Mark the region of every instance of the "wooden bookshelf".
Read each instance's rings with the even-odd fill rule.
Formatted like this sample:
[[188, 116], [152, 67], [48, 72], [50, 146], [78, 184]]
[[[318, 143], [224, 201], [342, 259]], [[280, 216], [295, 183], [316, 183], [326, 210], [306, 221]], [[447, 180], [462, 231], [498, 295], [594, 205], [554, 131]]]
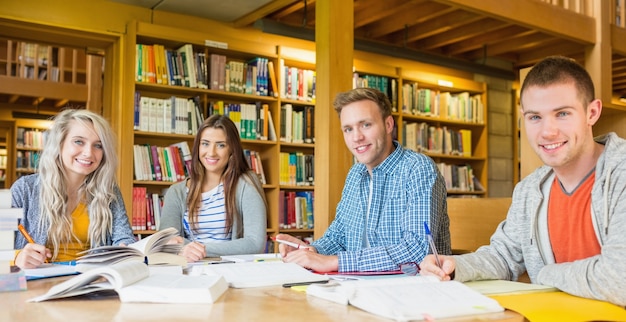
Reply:
[[[486, 84], [456, 77], [430, 73], [361, 60], [355, 58], [353, 86], [362, 86], [373, 87], [386, 92], [392, 103], [394, 109], [393, 115], [397, 128], [396, 139], [406, 147], [430, 156], [438, 165], [443, 175], [451, 182], [447, 185], [449, 197], [473, 196], [478, 197], [487, 197], [488, 182], [487, 103], [487, 91]], [[471, 133], [470, 143], [465, 152], [455, 144], [453, 150], [446, 152], [441, 145], [428, 146], [429, 137], [425, 137], [419, 145], [418, 133], [413, 129], [419, 126], [453, 134], [463, 131]], [[452, 114], [442, 105], [435, 111], [436, 102], [441, 102], [445, 93], [450, 97], [463, 96], [466, 102], [473, 102], [475, 106], [473, 114]], [[429, 111], [418, 111], [418, 105], [417, 93], [424, 89], [431, 101]], [[451, 168], [456, 168], [461, 173], [469, 173], [465, 180], [451, 180]], [[472, 174], [480, 185], [472, 183]], [[363, 85], [362, 80], [369, 80], [369, 84]], [[405, 86], [411, 88], [411, 91], [405, 90]], [[410, 99], [413, 94], [416, 98]], [[452, 101], [449, 97], [446, 101]]]
[[[243, 149], [256, 151], [262, 164], [266, 181], [263, 186], [268, 204], [267, 234], [271, 235], [279, 232], [278, 221], [279, 177], [279, 154], [282, 149], [279, 142], [280, 116], [280, 98], [270, 95], [222, 90], [218, 88], [211, 88], [211, 84], [204, 88], [159, 84], [139, 81], [134, 74], [135, 68], [135, 49], [137, 44], [148, 45], [160, 44], [166, 49], [176, 49], [186, 44], [191, 44], [194, 52], [205, 54], [207, 66], [207, 75], [210, 80], [210, 58], [212, 54], [225, 56], [226, 64], [231, 61], [240, 62], [250, 62], [260, 57], [274, 64], [274, 74], [278, 74], [278, 58], [276, 47], [268, 47], [248, 42], [234, 42], [214, 44], [207, 47], [205, 40], [211, 37], [207, 34], [136, 22], [131, 22], [128, 28], [127, 46], [125, 72], [128, 78], [133, 80], [128, 86], [128, 93], [138, 93], [143, 96], [165, 99], [172, 96], [183, 97], [195, 97], [199, 111], [206, 117], [210, 116], [212, 108], [220, 104], [251, 104], [266, 105], [271, 115], [276, 133], [275, 140], [262, 140], [242, 138]], [[181, 141], [187, 141], [191, 148], [194, 135], [164, 134], [151, 131], [136, 131], [133, 122], [128, 121], [122, 124], [122, 136], [126, 138], [122, 154], [128, 156], [121, 159], [123, 172], [120, 180], [125, 200], [132, 201], [132, 187], [145, 187], [148, 193], [156, 193], [163, 196], [164, 190], [174, 182], [139, 181], [134, 177], [133, 170], [134, 160], [132, 146], [138, 144], [147, 144], [165, 146]], [[128, 97], [125, 102], [122, 119], [134, 120], [134, 97]], [[142, 229], [136, 233], [147, 234], [150, 230]], [[310, 144], [304, 148], [312, 151], [314, 146]]]
[[[4, 181], [0, 185], [7, 188], [20, 176], [35, 173], [38, 156], [43, 145], [32, 146], [30, 142], [24, 142], [24, 132], [33, 131], [40, 137], [42, 132], [48, 128], [50, 122], [45, 120], [53, 116], [66, 106], [86, 108], [88, 102], [89, 92], [88, 78], [90, 74], [88, 66], [86, 50], [70, 45], [49, 42], [45, 28], [33, 27], [29, 32], [29, 40], [19, 39], [0, 32], [0, 100], [2, 107], [0, 114], [0, 132], [5, 139], [5, 148], [8, 160], [4, 175]], [[92, 94], [103, 91], [98, 87]], [[102, 70], [97, 74], [102, 76]], [[67, 39], [74, 38], [67, 35]]]
[[43, 147], [45, 132], [49, 127], [52, 122], [44, 120], [20, 119], [16, 121], [15, 132], [14, 136], [16, 144], [15, 145], [15, 174], [14, 178], [17, 179], [22, 176], [34, 173], [36, 172], [39, 158]]

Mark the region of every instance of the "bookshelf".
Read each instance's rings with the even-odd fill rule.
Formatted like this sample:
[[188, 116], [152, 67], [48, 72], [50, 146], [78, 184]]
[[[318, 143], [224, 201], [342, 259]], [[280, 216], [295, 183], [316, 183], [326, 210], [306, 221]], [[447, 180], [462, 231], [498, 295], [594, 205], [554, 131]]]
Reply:
[[[35, 172], [38, 157], [43, 142], [35, 142], [42, 140], [42, 134], [49, 126], [49, 119], [66, 106], [86, 108], [89, 94], [88, 78], [91, 74], [89, 67], [98, 67], [88, 65], [88, 56], [86, 50], [68, 45], [49, 42], [46, 32], [36, 28], [28, 31], [30, 36], [28, 41], [16, 38], [0, 33], [0, 99], [2, 107], [0, 114], [0, 141], [5, 145], [0, 148], [6, 151], [7, 162], [2, 176], [4, 180], [0, 186], [7, 188], [19, 177]], [[93, 96], [102, 89], [98, 88], [91, 92]], [[66, 36], [68, 41], [74, 37]], [[64, 39], [54, 39], [59, 42]], [[103, 75], [101, 70], [98, 75]]]
[[[248, 42], [223, 42], [219, 41], [207, 42], [208, 34], [184, 31], [179, 29], [132, 21], [129, 26], [128, 48], [132, 48], [126, 55], [126, 75], [133, 80], [129, 87], [132, 93], [138, 93], [139, 96], [167, 100], [174, 96], [180, 98], [193, 100], [199, 121], [214, 113], [227, 114], [236, 124], [240, 124], [240, 132], [243, 148], [252, 152], [253, 158], [260, 162], [264, 170], [265, 182], [263, 186], [268, 204], [268, 216], [267, 231], [268, 235], [278, 233], [280, 229], [278, 225], [279, 179], [279, 155], [281, 151], [299, 151], [303, 148], [310, 152], [314, 149], [312, 144], [294, 144], [285, 142], [284, 148], [279, 142], [280, 114], [280, 99], [268, 90], [262, 91], [270, 85], [261, 84], [261, 79], [257, 79], [257, 85], [251, 90], [237, 82], [235, 77], [229, 84], [228, 76], [243, 68], [249, 71], [245, 75], [253, 74], [247, 69], [256, 63], [257, 71], [268, 65], [274, 65], [273, 73], [277, 75], [279, 62], [276, 47], [258, 45]], [[207, 85], [198, 87], [182, 86], [167, 81], [160, 83], [138, 79], [136, 72], [136, 45], [144, 45], [142, 49], [151, 46], [173, 51], [183, 47], [191, 47], [191, 51], [204, 59], [206, 70], [203, 74], [207, 77]], [[128, 145], [122, 148], [122, 154], [128, 156], [121, 159], [123, 169], [133, 169], [135, 159], [133, 151], [128, 146], [143, 145], [169, 146], [174, 143], [184, 141], [192, 148], [195, 131], [191, 126], [189, 133], [159, 133], [155, 126], [147, 129], [130, 121], [124, 123], [122, 131]], [[132, 189], [139, 187], [143, 188], [150, 194], [164, 195], [164, 190], [174, 183], [173, 181], [138, 180], [132, 170], [121, 175], [121, 185], [125, 200], [132, 200]], [[269, 133], [259, 133], [259, 137], [254, 136], [258, 127], [247, 127], [250, 107], [253, 114], [270, 116], [276, 132], [273, 138]], [[137, 98], [127, 99], [122, 119], [135, 120], [134, 106]], [[219, 59], [212, 61], [213, 57], [223, 57], [222, 66], [228, 66], [228, 72], [223, 80], [218, 77], [224, 73], [214, 74]], [[153, 229], [136, 229], [135, 234], [142, 235], [153, 233]], [[134, 205], [128, 213], [136, 212]], [[252, 117], [253, 122], [257, 121], [258, 117]]]
[[[353, 86], [362, 86], [373, 87], [385, 92], [392, 102], [394, 119], [396, 123], [397, 130], [395, 134], [396, 139], [408, 148], [428, 155], [435, 161], [445, 178], [449, 197], [487, 197], [488, 170], [487, 163], [487, 129], [486, 84], [456, 77], [413, 70], [355, 59], [354, 66], [354, 79]], [[461, 135], [466, 135], [466, 144], [462, 144]]]
[[291, 234], [305, 240], [312, 241], [315, 223], [313, 204], [315, 186], [314, 169], [315, 141], [315, 105], [316, 101], [315, 92], [316, 85], [315, 56], [314, 52], [282, 46], [278, 46], [277, 50], [279, 63], [277, 72], [278, 78], [280, 114], [279, 133], [279, 163], [278, 232]]
[[87, 80], [88, 76], [87, 67], [87, 50], [64, 46], [46, 44], [44, 41], [28, 42], [8, 38], [0, 36], [0, 89], [0, 93], [13, 95], [9, 102], [13, 104], [36, 105], [44, 109], [53, 110], [68, 105], [77, 105], [84, 106], [87, 101]]
[[31, 174], [36, 172], [39, 158], [45, 138], [44, 132], [49, 128], [51, 121], [44, 120], [22, 119], [16, 120], [15, 133], [15, 164], [15, 179], [25, 175]]

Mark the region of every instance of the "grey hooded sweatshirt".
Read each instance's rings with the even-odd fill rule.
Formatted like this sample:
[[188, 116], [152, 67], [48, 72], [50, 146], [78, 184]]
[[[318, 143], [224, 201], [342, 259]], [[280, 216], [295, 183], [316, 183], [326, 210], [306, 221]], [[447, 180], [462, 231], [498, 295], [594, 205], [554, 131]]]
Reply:
[[549, 166], [540, 167], [518, 184], [513, 193], [512, 204], [504, 221], [500, 224], [491, 238], [490, 245], [480, 247], [475, 253], [456, 256], [455, 280], [461, 281], [494, 279], [517, 280], [520, 275], [527, 271], [532, 283], [550, 285], [573, 295], [610, 302], [622, 306], [626, 305], [626, 141], [612, 132], [594, 139], [606, 147], [597, 162], [595, 170], [596, 179], [592, 189], [591, 211], [592, 221], [601, 250], [601, 254], [577, 261], [556, 264], [548, 234], [547, 207], [551, 184], [555, 174]]

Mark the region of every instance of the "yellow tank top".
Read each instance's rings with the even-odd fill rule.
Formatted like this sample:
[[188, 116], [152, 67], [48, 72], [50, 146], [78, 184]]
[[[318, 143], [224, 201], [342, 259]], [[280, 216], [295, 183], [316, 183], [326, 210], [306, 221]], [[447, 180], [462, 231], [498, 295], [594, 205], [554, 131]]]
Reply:
[[[79, 203], [72, 213], [73, 233], [78, 239], [68, 243], [60, 244], [58, 256], [55, 260], [56, 262], [76, 260], [79, 252], [90, 249], [90, 244], [88, 240], [89, 218], [87, 207], [84, 203]], [[47, 245], [48, 249], [52, 249], [52, 245]]]

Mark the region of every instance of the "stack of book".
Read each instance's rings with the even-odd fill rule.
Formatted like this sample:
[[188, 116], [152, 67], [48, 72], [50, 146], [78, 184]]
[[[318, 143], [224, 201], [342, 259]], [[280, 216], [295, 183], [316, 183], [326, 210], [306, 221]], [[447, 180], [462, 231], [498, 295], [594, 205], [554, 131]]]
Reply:
[[26, 280], [24, 272], [17, 267], [11, 266], [11, 262], [14, 260], [15, 254], [14, 245], [15, 235], [18, 225], [18, 220], [22, 214], [22, 208], [11, 208], [11, 195], [9, 189], [2, 189], [0, 192], [0, 291], [14, 291], [26, 289]]

